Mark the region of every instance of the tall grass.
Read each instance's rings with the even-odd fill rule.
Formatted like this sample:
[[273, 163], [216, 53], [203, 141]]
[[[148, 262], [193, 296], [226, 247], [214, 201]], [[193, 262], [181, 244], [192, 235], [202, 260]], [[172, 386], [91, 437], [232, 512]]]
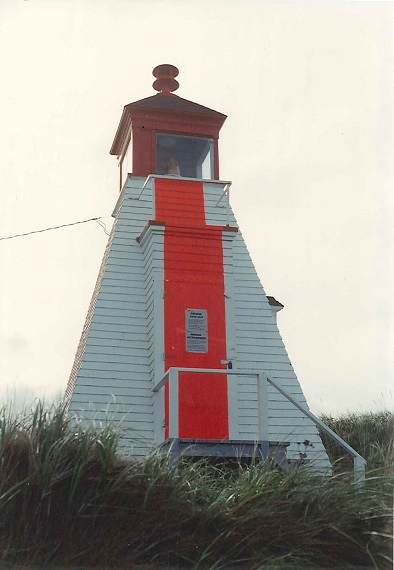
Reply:
[[[327, 425], [353, 446], [367, 461], [369, 473], [373, 472], [390, 475], [394, 466], [394, 413], [386, 411], [355, 414], [351, 413], [335, 418], [326, 415], [321, 418]], [[352, 468], [352, 461], [349, 455], [343, 456], [343, 450], [322, 432], [322, 438], [331, 460], [335, 465], [337, 472]]]
[[[87, 565], [111, 568], [136, 568], [142, 565], [190, 568], [305, 568], [309, 567], [354, 568], [391, 568], [391, 478], [386, 464], [379, 467], [385, 472], [368, 480], [365, 490], [356, 491], [346, 472], [338, 471], [333, 478], [322, 478], [306, 466], [290, 471], [279, 470], [268, 461], [257, 465], [231, 467], [211, 461], [180, 461], [175, 468], [154, 453], [142, 461], [127, 461], [117, 456], [118, 431], [110, 427], [97, 432], [70, 421], [62, 407], [47, 409], [40, 402], [30, 415], [15, 417], [4, 409], [0, 417], [0, 563], [34, 565], [43, 567]], [[377, 434], [376, 439], [382, 450], [389, 442]], [[367, 460], [370, 448], [366, 445], [364, 452]]]

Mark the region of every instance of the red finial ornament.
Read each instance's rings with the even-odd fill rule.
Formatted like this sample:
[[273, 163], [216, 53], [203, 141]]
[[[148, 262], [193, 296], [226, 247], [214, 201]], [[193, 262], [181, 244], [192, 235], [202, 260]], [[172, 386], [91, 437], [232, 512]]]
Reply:
[[174, 66], [170, 64], [162, 64], [154, 68], [152, 72], [153, 76], [157, 78], [152, 85], [154, 89], [158, 91], [164, 95], [171, 95], [171, 91], [172, 92], [178, 89], [179, 85], [178, 81], [174, 79], [179, 73], [179, 70]]

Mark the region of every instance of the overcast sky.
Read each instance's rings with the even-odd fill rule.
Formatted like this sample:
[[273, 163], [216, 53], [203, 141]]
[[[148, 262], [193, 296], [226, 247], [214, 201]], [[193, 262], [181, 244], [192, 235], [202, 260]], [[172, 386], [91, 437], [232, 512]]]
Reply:
[[[286, 305], [278, 317], [279, 329], [312, 411], [336, 413], [393, 407], [394, 236], [393, 195], [394, 5], [390, 2], [265, 2], [261, 0], [159, 0], [0, 0], [0, 173], [1, 223], [0, 238], [100, 216], [110, 229], [118, 188], [117, 161], [108, 154], [125, 104], [153, 94], [151, 70], [160, 63], [174, 63], [180, 70], [178, 95], [229, 115], [220, 139], [220, 178], [232, 181], [232, 205], [265, 291]], [[34, 396], [52, 398], [65, 388], [108, 237], [97, 223], [88, 223], [0, 242], [0, 399], [31, 400]]]

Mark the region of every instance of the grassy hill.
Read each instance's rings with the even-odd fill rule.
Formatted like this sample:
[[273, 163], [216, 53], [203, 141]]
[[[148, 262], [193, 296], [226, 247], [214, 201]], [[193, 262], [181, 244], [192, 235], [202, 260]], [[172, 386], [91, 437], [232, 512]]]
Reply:
[[374, 413], [322, 419], [367, 459], [368, 465], [366, 487], [360, 491], [354, 488], [351, 467], [338, 449], [325, 442], [334, 466], [334, 477], [321, 478], [308, 466], [282, 471], [269, 462], [253, 465], [229, 465], [215, 461], [181, 462], [173, 469], [155, 454], [142, 461], [126, 461], [117, 455], [117, 431], [109, 427], [99, 433], [71, 423], [61, 406], [47, 409], [40, 402], [31, 413], [15, 417], [6, 409], [0, 413], [0, 567], [22, 565], [31, 567], [88, 566], [111, 568], [245, 568], [250, 569], [309, 568], [391, 568], [394, 414], [389, 412]]

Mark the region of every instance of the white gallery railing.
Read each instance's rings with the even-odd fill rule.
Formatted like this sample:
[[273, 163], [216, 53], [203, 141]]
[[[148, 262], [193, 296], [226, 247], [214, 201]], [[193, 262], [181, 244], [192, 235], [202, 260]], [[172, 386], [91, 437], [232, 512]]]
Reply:
[[155, 218], [155, 199], [154, 184], [156, 179], [162, 179], [177, 180], [195, 182], [199, 182], [216, 185], [222, 187], [222, 191], [215, 205], [217, 208], [224, 198], [226, 198], [224, 207], [226, 208], [226, 225], [229, 225], [230, 221], [230, 188], [233, 182], [229, 181], [226, 181], [210, 179], [205, 179], [185, 177], [174, 175], [167, 175], [149, 174], [146, 179], [139, 194], [135, 199], [139, 200], [143, 193], [149, 182], [152, 181], [152, 217]]

